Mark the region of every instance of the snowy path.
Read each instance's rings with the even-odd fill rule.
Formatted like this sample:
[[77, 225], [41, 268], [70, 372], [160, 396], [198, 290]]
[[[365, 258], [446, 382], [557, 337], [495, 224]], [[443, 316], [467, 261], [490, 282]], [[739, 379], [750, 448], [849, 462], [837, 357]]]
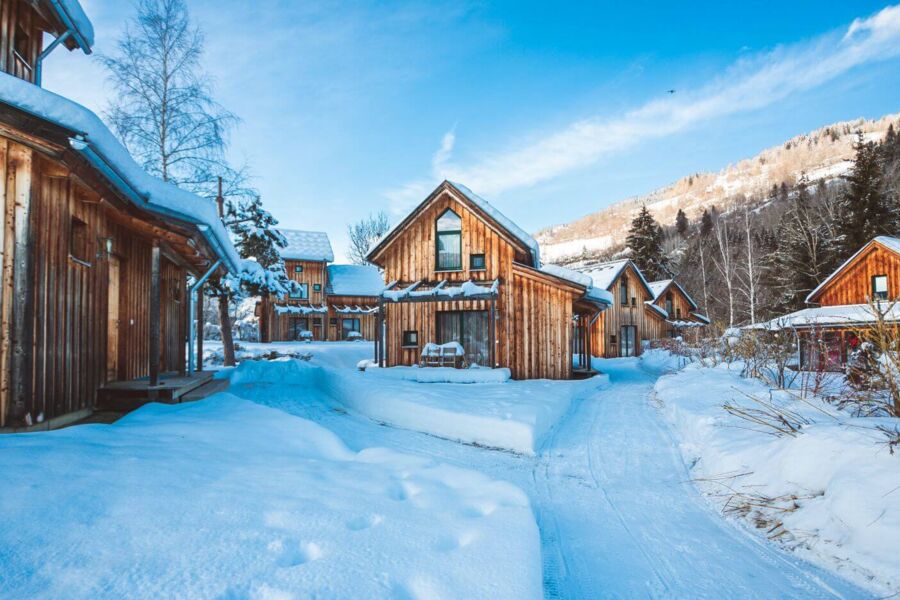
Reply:
[[718, 597], [752, 598], [797, 597], [812, 598], [865, 597], [869, 595], [837, 577], [797, 559], [729, 523], [713, 511], [690, 482], [677, 446], [648, 397], [656, 377], [640, 369], [638, 360], [605, 361], [604, 368], [611, 376], [613, 384], [575, 403], [571, 412], [545, 443], [538, 457], [531, 458], [455, 443], [419, 433], [384, 426], [362, 417], [346, 413], [335, 401], [315, 393], [299, 399], [296, 392], [269, 385], [236, 386], [232, 392], [313, 420], [334, 431], [353, 450], [376, 445], [424, 455], [452, 464], [472, 468], [519, 485], [531, 498], [541, 531], [545, 592], [547, 598]]

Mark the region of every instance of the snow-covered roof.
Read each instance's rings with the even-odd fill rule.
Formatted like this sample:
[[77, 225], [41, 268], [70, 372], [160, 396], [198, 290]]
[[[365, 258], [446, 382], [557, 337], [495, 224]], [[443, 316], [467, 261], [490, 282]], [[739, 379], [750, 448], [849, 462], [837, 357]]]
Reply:
[[652, 301], [656, 302], [669, 286], [674, 284], [687, 300], [693, 309], [699, 306], [696, 302], [676, 280], [672, 279], [666, 279], [648, 283], [649, 287], [654, 296]]
[[[751, 329], [768, 330], [773, 331], [796, 328], [831, 327], [848, 327], [856, 325], [870, 325], [877, 321], [878, 316], [872, 306], [868, 304], [855, 304], [853, 305], [841, 305], [807, 308], [761, 323], [747, 327]], [[884, 303], [878, 310], [884, 315], [884, 319], [888, 321], [900, 321], [900, 304], [892, 303]]]
[[672, 279], [667, 279], [663, 280], [655, 281], [649, 283], [649, 287], [653, 295], [653, 301], [658, 300], [667, 287], [675, 280]]
[[863, 246], [833, 272], [813, 290], [809, 293], [805, 300], [808, 303], [813, 303], [816, 296], [831, 282], [850, 264], [861, 254], [874, 244], [877, 243], [894, 252], [900, 255], [900, 238], [888, 236], [877, 236]]
[[653, 312], [655, 312], [664, 319], [668, 319], [668, 312], [664, 309], [654, 304], [653, 301], [645, 301], [645, 306]]
[[49, 0], [49, 4], [60, 20], [68, 29], [80, 48], [87, 54], [91, 53], [94, 42], [94, 31], [93, 26], [80, 4], [79, 0]]
[[652, 293], [650, 286], [640, 269], [629, 259], [621, 259], [619, 260], [602, 263], [585, 268], [582, 272], [591, 277], [593, 282], [594, 287], [609, 290], [619, 276], [626, 268], [630, 264], [639, 277], [645, 288]]
[[138, 207], [163, 216], [194, 224], [231, 271], [240, 271], [240, 260], [212, 200], [202, 198], [152, 176], [136, 163], [129, 153], [95, 114], [79, 104], [8, 74], [0, 73], [0, 102], [54, 124], [73, 133], [69, 144], [99, 171], [127, 198]]
[[404, 227], [412, 217], [423, 205], [436, 196], [436, 192], [446, 185], [451, 187], [483, 212], [499, 226], [528, 249], [532, 259], [533, 267], [540, 268], [540, 248], [538, 242], [531, 236], [498, 210], [486, 200], [476, 194], [464, 185], [445, 180], [414, 210], [405, 218], [395, 225], [374, 244], [369, 254], [371, 256], [388, 240]]
[[288, 230], [280, 229], [289, 245], [279, 251], [282, 258], [289, 260], [301, 260], [330, 262], [334, 260], [334, 255], [327, 233], [316, 231]]
[[328, 295], [341, 296], [379, 296], [383, 290], [385, 286], [381, 273], [376, 267], [367, 265], [335, 264], [327, 266], [327, 282], [326, 291]]
[[599, 302], [611, 305], [613, 302], [612, 294], [603, 288], [599, 288], [594, 285], [591, 277], [578, 271], [557, 265], [551, 264], [541, 265], [540, 270], [551, 275], [574, 283], [586, 289], [585, 298], [595, 302]]
[[538, 269], [541, 265], [540, 256], [540, 248], [538, 242], [529, 234], [523, 230], [486, 200], [464, 185], [456, 182], [448, 181], [448, 183], [454, 187], [494, 220], [530, 250], [534, 266]]

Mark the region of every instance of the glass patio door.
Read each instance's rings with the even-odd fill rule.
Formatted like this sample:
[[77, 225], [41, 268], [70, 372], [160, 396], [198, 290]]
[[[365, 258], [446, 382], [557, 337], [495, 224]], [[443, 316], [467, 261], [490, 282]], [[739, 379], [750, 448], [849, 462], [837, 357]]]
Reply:
[[622, 326], [620, 330], [620, 357], [630, 357], [635, 356], [636, 344], [636, 326]]
[[439, 311], [437, 315], [437, 343], [441, 344], [455, 341], [463, 346], [466, 363], [471, 364], [487, 365], [489, 361], [488, 324], [488, 311]]

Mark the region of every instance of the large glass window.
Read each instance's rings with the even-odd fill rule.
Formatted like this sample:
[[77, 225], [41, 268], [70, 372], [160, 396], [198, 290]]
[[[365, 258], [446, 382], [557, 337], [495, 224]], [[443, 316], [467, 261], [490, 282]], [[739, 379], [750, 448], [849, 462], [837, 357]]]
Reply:
[[449, 208], [436, 220], [436, 251], [437, 257], [436, 271], [457, 270], [462, 269], [461, 236], [461, 218]]
[[877, 275], [872, 277], [872, 295], [874, 299], [879, 300], [888, 299], [888, 279], [886, 275]]
[[295, 299], [299, 299], [304, 300], [308, 299], [308, 283], [300, 283], [296, 289], [297, 290], [290, 293], [290, 298]]
[[345, 318], [341, 320], [342, 325], [341, 334], [341, 339], [344, 340], [348, 339], [348, 335], [352, 332], [360, 333], [360, 318]]
[[668, 315], [671, 316], [673, 312], [673, 308], [674, 304], [673, 299], [673, 294], [667, 294], [665, 305], [665, 309]]
[[459, 342], [463, 347], [466, 361], [469, 364], [478, 364], [487, 367], [489, 362], [488, 325], [488, 311], [439, 311], [437, 315], [437, 343]]

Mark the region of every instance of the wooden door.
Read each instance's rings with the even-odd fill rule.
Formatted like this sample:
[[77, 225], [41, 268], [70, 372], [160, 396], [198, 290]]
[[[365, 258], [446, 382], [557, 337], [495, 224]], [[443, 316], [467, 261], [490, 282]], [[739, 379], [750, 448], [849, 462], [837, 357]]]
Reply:
[[108, 267], [108, 303], [107, 326], [107, 362], [106, 377], [107, 381], [114, 381], [118, 379], [119, 355], [119, 341], [120, 309], [119, 305], [120, 291], [120, 266], [118, 258], [110, 256]]

